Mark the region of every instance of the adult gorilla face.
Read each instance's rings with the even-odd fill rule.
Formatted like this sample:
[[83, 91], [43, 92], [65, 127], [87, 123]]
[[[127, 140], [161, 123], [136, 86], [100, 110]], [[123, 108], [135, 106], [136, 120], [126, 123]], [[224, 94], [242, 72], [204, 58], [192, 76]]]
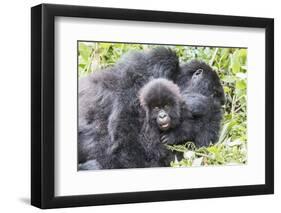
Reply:
[[178, 77], [177, 81], [176, 81], [180, 88], [191, 93], [198, 93], [207, 97], [212, 97], [214, 100], [222, 105], [225, 103], [225, 98], [223, 88], [221, 84], [220, 80], [217, 74], [210, 66], [203, 62], [195, 60], [192, 61], [186, 64], [181, 67], [181, 73]]
[[162, 131], [166, 131], [178, 125], [180, 117], [180, 108], [181, 98], [180, 94], [179, 89], [174, 83], [165, 79], [156, 79], [151, 81], [140, 90], [140, 101], [146, 112], [146, 116], [148, 121], [150, 125], [155, 126]]
[[191, 91], [195, 91], [199, 93], [208, 97], [212, 97], [217, 100], [223, 105], [225, 101], [223, 88], [222, 87], [220, 83], [220, 80], [217, 74], [213, 70], [209, 69], [205, 69], [205, 70], [200, 68], [195, 71], [192, 76], [191, 82], [189, 87], [187, 90]]

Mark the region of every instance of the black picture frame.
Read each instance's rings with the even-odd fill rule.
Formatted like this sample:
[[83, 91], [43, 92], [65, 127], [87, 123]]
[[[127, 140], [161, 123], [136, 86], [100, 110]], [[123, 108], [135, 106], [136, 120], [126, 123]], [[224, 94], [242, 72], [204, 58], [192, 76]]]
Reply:
[[[170, 12], [141, 10], [119, 9], [96, 7], [74, 6], [46, 4], [42, 4], [31, 8], [31, 204], [44, 209], [49, 208], [70, 207], [96, 205], [162, 201], [189, 199], [206, 198], [268, 194], [274, 193], [274, 20], [269, 18], [264, 18], [233, 16], [216, 15]], [[236, 186], [192, 189], [187, 189], [120, 193], [71, 196], [64, 196], [56, 197], [54, 194], [55, 185], [54, 156], [55, 107], [54, 66], [55, 53], [54, 42], [54, 21], [57, 16], [69, 17], [92, 18], [119, 20], [131, 20], [136, 21], [174, 23], [207, 25], [230, 26], [258, 28], [264, 28], [266, 33], [265, 64], [266, 77], [265, 80], [266, 97], [265, 115], [266, 126], [265, 145], [265, 184], [257, 185]]]

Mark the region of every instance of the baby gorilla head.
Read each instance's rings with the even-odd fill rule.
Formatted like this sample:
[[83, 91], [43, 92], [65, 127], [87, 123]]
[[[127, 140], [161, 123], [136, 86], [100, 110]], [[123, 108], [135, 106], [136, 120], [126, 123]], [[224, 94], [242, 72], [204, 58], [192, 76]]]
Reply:
[[180, 106], [182, 101], [179, 87], [171, 81], [161, 78], [152, 80], [148, 83], [140, 90], [139, 95], [140, 102], [146, 113], [147, 122], [154, 127], [158, 127], [162, 131], [166, 131], [173, 128], [179, 124], [180, 114]]

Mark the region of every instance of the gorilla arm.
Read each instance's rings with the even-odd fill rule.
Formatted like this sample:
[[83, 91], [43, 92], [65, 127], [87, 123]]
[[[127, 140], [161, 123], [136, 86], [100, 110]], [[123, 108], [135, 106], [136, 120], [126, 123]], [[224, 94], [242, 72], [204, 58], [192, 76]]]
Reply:
[[198, 93], [185, 93], [184, 95], [183, 93], [183, 98], [186, 109], [182, 110], [187, 114], [183, 115], [184, 116], [193, 117], [191, 118], [201, 117], [209, 113], [211, 110], [210, 108], [212, 104], [210, 98], [207, 97]]

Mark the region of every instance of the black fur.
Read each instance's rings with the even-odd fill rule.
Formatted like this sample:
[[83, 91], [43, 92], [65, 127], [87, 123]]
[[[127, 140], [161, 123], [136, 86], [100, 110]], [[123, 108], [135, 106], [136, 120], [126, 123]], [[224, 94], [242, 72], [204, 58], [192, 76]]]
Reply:
[[[162, 48], [158, 48], [145, 52], [132, 52], [125, 56], [113, 67], [103, 71], [92, 74], [79, 81], [79, 122], [78, 153], [79, 169], [84, 170], [91, 169], [134, 168], [160, 166], [168, 166], [174, 156], [165, 147], [160, 140], [170, 143], [179, 143], [194, 139], [198, 146], [208, 145], [210, 140], [215, 143], [217, 138], [221, 116], [220, 107], [224, 100], [223, 91], [217, 75], [213, 73], [210, 67], [204, 63], [194, 61], [180, 67], [175, 53], [168, 49]], [[172, 128], [164, 134], [152, 123], [153, 118], [141, 104], [145, 103], [137, 98], [141, 88], [154, 78], [163, 78], [170, 79], [178, 85], [181, 91], [184, 103], [180, 109], [174, 109], [175, 113], [185, 112], [171, 119], [179, 128]], [[171, 100], [176, 103], [181, 102], [174, 90], [167, 90], [159, 94], [165, 95], [173, 94]], [[193, 79], [194, 73], [199, 69], [205, 70], [203, 80], [197, 81]], [[201, 128], [206, 129], [201, 137], [199, 133]], [[215, 128], [208, 128], [209, 123]]]
[[[181, 108], [183, 101], [181, 98], [180, 91], [179, 87], [171, 81], [161, 78], [152, 80], [143, 87], [140, 91], [139, 96], [141, 107], [139, 115], [143, 118], [141, 123], [143, 125], [139, 135], [138, 141], [144, 147], [146, 156], [148, 160], [147, 165], [148, 167], [153, 166], [169, 166], [175, 155], [170, 151], [169, 151], [161, 139], [163, 135], [167, 132], [172, 131], [180, 125], [181, 115]], [[165, 112], [169, 120], [166, 120], [169, 128], [162, 129], [159, 125], [158, 121], [159, 117], [158, 118], [160, 112]]]
[[79, 125], [78, 148], [78, 156], [79, 164], [82, 165], [86, 162], [93, 159], [97, 160], [100, 168], [125, 168], [153, 166], [153, 163], [148, 164], [147, 162], [151, 161], [139, 141], [139, 136], [142, 123], [140, 114], [140, 104], [138, 98], [138, 90], [151, 79], [161, 77], [172, 79], [176, 79], [179, 71], [178, 59], [174, 52], [165, 48], [157, 48], [147, 52], [132, 52], [124, 57], [113, 67], [98, 73], [95, 73], [79, 81]]
[[[223, 105], [225, 102], [225, 98], [224, 91], [219, 78], [217, 74], [210, 66], [205, 63], [201, 61], [195, 60], [193, 60], [181, 66], [180, 69], [178, 76], [177, 74], [177, 79], [174, 81], [180, 88], [182, 92], [196, 93], [209, 97], [213, 98], [214, 101], [219, 102], [220, 105]], [[199, 78], [194, 75], [198, 70], [202, 70], [203, 71]]]
[[[150, 124], [150, 126], [157, 127], [162, 131], [166, 131], [169, 129], [173, 128], [178, 125], [180, 118], [180, 103], [181, 99], [180, 90], [178, 86], [171, 81], [161, 78], [152, 80], [148, 83], [140, 90], [139, 95], [141, 105], [145, 111], [146, 115], [146, 123]], [[166, 128], [160, 128], [165, 124]]]
[[189, 141], [193, 141], [197, 147], [208, 146], [217, 142], [219, 137], [220, 125], [222, 118], [222, 106], [225, 102], [224, 92], [218, 76], [212, 68], [203, 62], [193, 61], [181, 67], [182, 70], [178, 81], [177, 82], [182, 89], [182, 97], [184, 101], [184, 105], [182, 107], [181, 125], [166, 134], [164, 139], [169, 143], [177, 144]]

